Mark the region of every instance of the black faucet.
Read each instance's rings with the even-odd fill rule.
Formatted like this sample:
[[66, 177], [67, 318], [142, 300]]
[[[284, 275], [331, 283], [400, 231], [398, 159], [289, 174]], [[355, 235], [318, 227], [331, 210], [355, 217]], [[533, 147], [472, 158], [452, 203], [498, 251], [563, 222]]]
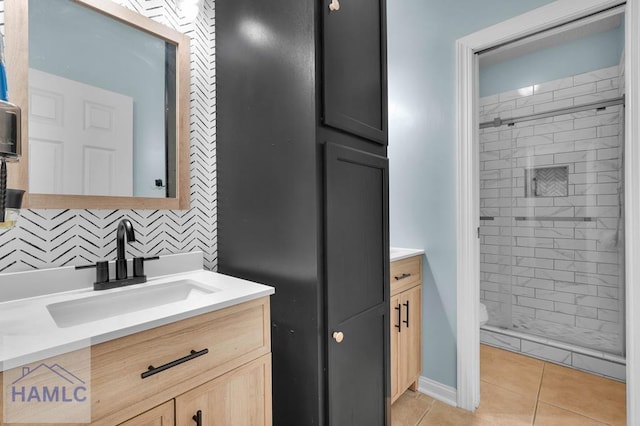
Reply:
[[116, 250], [117, 256], [115, 263], [115, 279], [110, 281], [109, 274], [109, 262], [105, 260], [99, 261], [93, 265], [84, 265], [76, 266], [76, 269], [96, 268], [96, 280], [94, 283], [94, 290], [104, 290], [137, 284], [146, 282], [147, 278], [144, 272], [144, 262], [146, 261], [159, 259], [159, 256], [147, 257], [137, 257], [133, 259], [133, 276], [128, 277], [127, 266], [127, 260], [125, 256], [125, 245], [127, 241], [132, 242], [136, 242], [135, 233], [132, 224], [129, 219], [122, 219], [119, 223], [117, 229], [116, 242], [117, 246]]
[[117, 245], [117, 257], [115, 266], [116, 268], [116, 280], [122, 280], [127, 278], [127, 261], [125, 257], [125, 235], [126, 237], [126, 241], [132, 242], [136, 241], [134, 229], [129, 219], [122, 219], [119, 223], [117, 229], [116, 243]]

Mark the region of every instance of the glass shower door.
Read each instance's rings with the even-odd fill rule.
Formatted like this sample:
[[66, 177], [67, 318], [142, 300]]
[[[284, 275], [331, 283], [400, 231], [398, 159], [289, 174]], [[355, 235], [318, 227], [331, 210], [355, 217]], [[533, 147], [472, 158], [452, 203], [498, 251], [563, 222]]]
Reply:
[[624, 10], [620, 8], [528, 37], [479, 52], [479, 130], [481, 301], [489, 310], [489, 322], [480, 338], [484, 342], [568, 364], [590, 371], [599, 371], [593, 357], [611, 361], [608, 372], [620, 378], [625, 353], [624, 198], [624, 111], [625, 93]]
[[515, 186], [513, 190], [515, 203], [512, 213], [513, 239], [512, 258], [513, 328], [522, 331], [554, 340], [615, 354], [623, 354], [624, 295], [623, 208], [623, 105], [614, 105], [575, 112], [561, 113], [535, 120], [518, 122], [513, 125]]
[[[480, 241], [481, 301], [487, 308], [489, 315], [488, 325], [519, 331], [562, 342], [618, 355], [624, 355], [624, 299], [623, 136], [623, 105], [618, 104], [596, 107], [582, 111], [559, 110], [539, 119], [536, 115], [497, 127], [485, 127], [480, 130]], [[508, 118], [509, 111], [501, 113]]]
[[512, 129], [506, 126], [480, 129], [480, 146], [479, 150], [480, 166], [480, 292], [481, 303], [486, 306], [488, 314], [488, 325], [503, 328], [512, 328], [512, 253], [514, 245], [511, 218], [515, 201], [513, 195], [515, 186]]

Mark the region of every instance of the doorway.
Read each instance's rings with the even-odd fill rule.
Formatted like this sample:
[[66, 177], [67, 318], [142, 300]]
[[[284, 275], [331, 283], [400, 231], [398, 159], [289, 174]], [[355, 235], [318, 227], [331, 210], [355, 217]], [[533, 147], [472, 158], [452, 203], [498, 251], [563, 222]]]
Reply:
[[486, 324], [481, 327], [480, 342], [621, 381], [625, 381], [624, 294], [624, 94], [624, 6], [555, 28], [519, 41], [477, 53], [479, 64], [479, 126], [480, 292], [481, 310], [487, 312]]
[[[458, 406], [471, 410], [479, 404], [479, 332], [478, 327], [480, 260], [480, 253], [477, 234], [480, 225], [479, 186], [479, 153], [477, 149], [479, 119], [478, 114], [478, 65], [475, 53], [555, 27], [606, 10], [623, 2], [592, 1], [579, 4], [556, 2], [458, 40], [457, 46], [458, 60], [458, 211], [458, 325]], [[627, 93], [625, 129], [625, 193], [624, 214], [630, 223], [638, 219], [640, 215], [637, 203], [640, 190], [640, 179], [636, 171], [640, 165], [637, 149], [630, 143], [638, 133], [638, 123], [628, 118], [637, 116], [638, 89], [633, 78], [638, 72], [638, 50], [637, 29], [640, 14], [636, 5], [630, 2], [627, 6], [625, 17], [626, 63], [626, 75], [624, 79]], [[632, 378], [638, 362], [639, 352], [633, 337], [633, 325], [637, 316], [632, 307], [638, 304], [639, 294], [626, 285], [627, 387], [627, 397], [630, 402], [640, 392]], [[632, 223], [626, 230], [625, 250], [629, 259], [639, 250], [638, 231]], [[628, 284], [638, 273], [637, 269], [630, 261], [624, 269]], [[632, 424], [637, 415], [632, 403], [627, 403], [628, 419]], [[538, 173], [533, 169], [531, 177]]]

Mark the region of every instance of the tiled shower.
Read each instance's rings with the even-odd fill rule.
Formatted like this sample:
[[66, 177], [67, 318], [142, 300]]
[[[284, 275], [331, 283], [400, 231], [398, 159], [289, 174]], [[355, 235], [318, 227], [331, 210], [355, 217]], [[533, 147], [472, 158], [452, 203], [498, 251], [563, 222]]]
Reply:
[[623, 215], [624, 139], [624, 106], [619, 101], [624, 93], [624, 60], [618, 65], [485, 97], [480, 99], [480, 122], [524, 116], [616, 99], [619, 104], [595, 107], [581, 112], [559, 113], [549, 117], [480, 129], [480, 202], [481, 302], [487, 306], [490, 321], [481, 331], [481, 341], [618, 379], [624, 381], [624, 219]]

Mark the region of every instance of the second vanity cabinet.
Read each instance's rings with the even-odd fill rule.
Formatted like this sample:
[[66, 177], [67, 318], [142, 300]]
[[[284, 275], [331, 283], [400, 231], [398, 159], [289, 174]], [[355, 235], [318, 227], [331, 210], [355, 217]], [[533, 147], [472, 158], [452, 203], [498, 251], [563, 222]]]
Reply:
[[391, 359], [391, 399], [392, 403], [407, 389], [417, 390], [418, 380], [421, 370], [421, 317], [422, 267], [421, 256], [415, 256], [392, 262], [390, 269], [390, 277], [391, 299], [390, 305]]

